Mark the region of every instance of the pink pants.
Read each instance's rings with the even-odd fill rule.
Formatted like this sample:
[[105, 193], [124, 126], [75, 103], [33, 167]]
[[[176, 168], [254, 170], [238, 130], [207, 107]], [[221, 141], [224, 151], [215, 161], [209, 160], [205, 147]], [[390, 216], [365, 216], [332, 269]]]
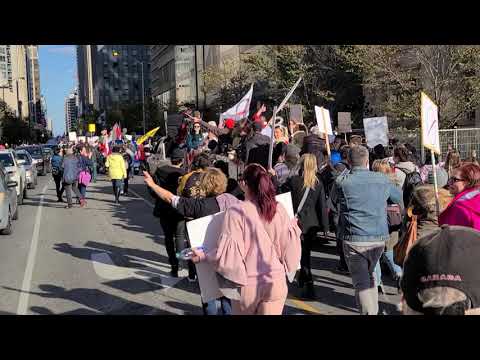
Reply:
[[249, 285], [242, 287], [241, 292], [241, 299], [238, 301], [232, 300], [232, 315], [282, 315], [283, 309], [288, 292], [288, 288], [286, 282], [286, 278], [269, 283]]

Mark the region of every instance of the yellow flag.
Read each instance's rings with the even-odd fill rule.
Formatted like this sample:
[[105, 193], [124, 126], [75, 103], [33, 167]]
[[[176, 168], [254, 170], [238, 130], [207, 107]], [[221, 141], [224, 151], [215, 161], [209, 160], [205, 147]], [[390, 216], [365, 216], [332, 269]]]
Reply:
[[157, 131], [158, 131], [160, 127], [157, 127], [153, 129], [147, 132], [147, 133], [136, 140], [137, 145], [139, 145], [146, 141], [149, 138], [155, 135]]

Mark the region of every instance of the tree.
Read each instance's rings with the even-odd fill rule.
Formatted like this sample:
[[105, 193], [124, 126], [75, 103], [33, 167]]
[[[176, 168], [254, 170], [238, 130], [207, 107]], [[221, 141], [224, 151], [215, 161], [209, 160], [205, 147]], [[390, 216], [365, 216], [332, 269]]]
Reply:
[[334, 46], [273, 45], [275, 46], [264, 46], [262, 51], [242, 56], [239, 61], [225, 61], [218, 67], [213, 66], [207, 69], [204, 74], [205, 90], [217, 96], [214, 106], [220, 107], [224, 110], [234, 105], [245, 93], [253, 82], [255, 85], [252, 106], [258, 101], [265, 103], [271, 110], [274, 105], [279, 104], [296, 81], [301, 76], [303, 80], [288, 102], [304, 105], [305, 122], [309, 125], [316, 123], [314, 116], [314, 105], [325, 106], [330, 109], [332, 118], [336, 118], [337, 111], [350, 111], [354, 113], [353, 119], [362, 117], [363, 110], [363, 97], [358, 76], [347, 71], [344, 58], [338, 55]]
[[385, 45], [373, 46], [355, 45], [342, 47], [337, 50], [339, 56], [343, 57], [350, 66], [350, 71], [359, 73], [362, 77], [362, 84], [366, 91], [370, 93], [375, 103], [373, 107], [366, 106], [364, 115], [381, 115], [385, 114], [391, 118], [390, 123], [395, 127], [403, 125], [407, 127], [418, 127], [420, 112], [420, 91], [424, 90], [438, 106], [440, 126], [446, 128], [456, 125], [459, 121], [468, 117], [480, 104], [480, 48], [475, 46], [438, 45], [420, 46]]

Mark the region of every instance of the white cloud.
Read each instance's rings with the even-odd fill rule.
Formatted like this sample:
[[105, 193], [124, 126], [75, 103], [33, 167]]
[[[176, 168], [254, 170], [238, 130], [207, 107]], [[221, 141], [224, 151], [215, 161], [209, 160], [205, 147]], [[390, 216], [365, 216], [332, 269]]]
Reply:
[[75, 52], [75, 47], [73, 46], [51, 46], [46, 50], [50, 53], [60, 54], [67, 55], [73, 55]]

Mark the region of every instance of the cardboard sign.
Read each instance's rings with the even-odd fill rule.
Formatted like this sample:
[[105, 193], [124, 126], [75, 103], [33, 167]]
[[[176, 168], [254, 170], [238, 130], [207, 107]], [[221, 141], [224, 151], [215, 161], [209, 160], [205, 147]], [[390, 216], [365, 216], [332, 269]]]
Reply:
[[290, 113], [289, 114], [289, 119], [290, 121], [294, 121], [296, 123], [303, 123], [303, 112], [302, 105], [300, 104], [298, 105], [294, 104], [289, 106]]
[[379, 144], [384, 146], [388, 146], [388, 124], [387, 117], [386, 116], [382, 117], [367, 118], [363, 119], [364, 128], [367, 145], [371, 148]]
[[438, 117], [438, 107], [426, 94], [422, 92], [421, 95], [421, 120], [422, 142], [423, 146], [433, 151], [438, 154], [440, 154], [439, 128]]
[[[225, 212], [220, 212], [215, 214], [190, 221], [186, 224], [190, 242], [192, 247], [203, 247], [208, 250], [216, 247], [221, 231], [223, 225]], [[203, 303], [223, 296], [219, 288], [216, 272], [211, 263], [205, 261], [195, 264]], [[291, 192], [276, 196], [276, 200], [283, 205], [292, 219], [294, 215]]]
[[331, 121], [330, 116], [329, 110], [326, 109], [322, 107], [315, 106], [315, 111], [318, 129], [322, 133], [330, 135], [334, 135], [332, 129]]
[[74, 142], [78, 141], [77, 140], [77, 136], [76, 132], [70, 132], [69, 131], [68, 136], [69, 141]]
[[88, 124], [88, 132], [93, 133], [95, 133], [96, 129], [96, 124], [92, 123], [94, 124]]
[[341, 133], [348, 133], [352, 132], [351, 125], [351, 113], [349, 112], [339, 112], [338, 115], [338, 132]]
[[86, 137], [84, 136], [79, 136], [77, 137], [78, 141], [79, 142], [86, 143]]

